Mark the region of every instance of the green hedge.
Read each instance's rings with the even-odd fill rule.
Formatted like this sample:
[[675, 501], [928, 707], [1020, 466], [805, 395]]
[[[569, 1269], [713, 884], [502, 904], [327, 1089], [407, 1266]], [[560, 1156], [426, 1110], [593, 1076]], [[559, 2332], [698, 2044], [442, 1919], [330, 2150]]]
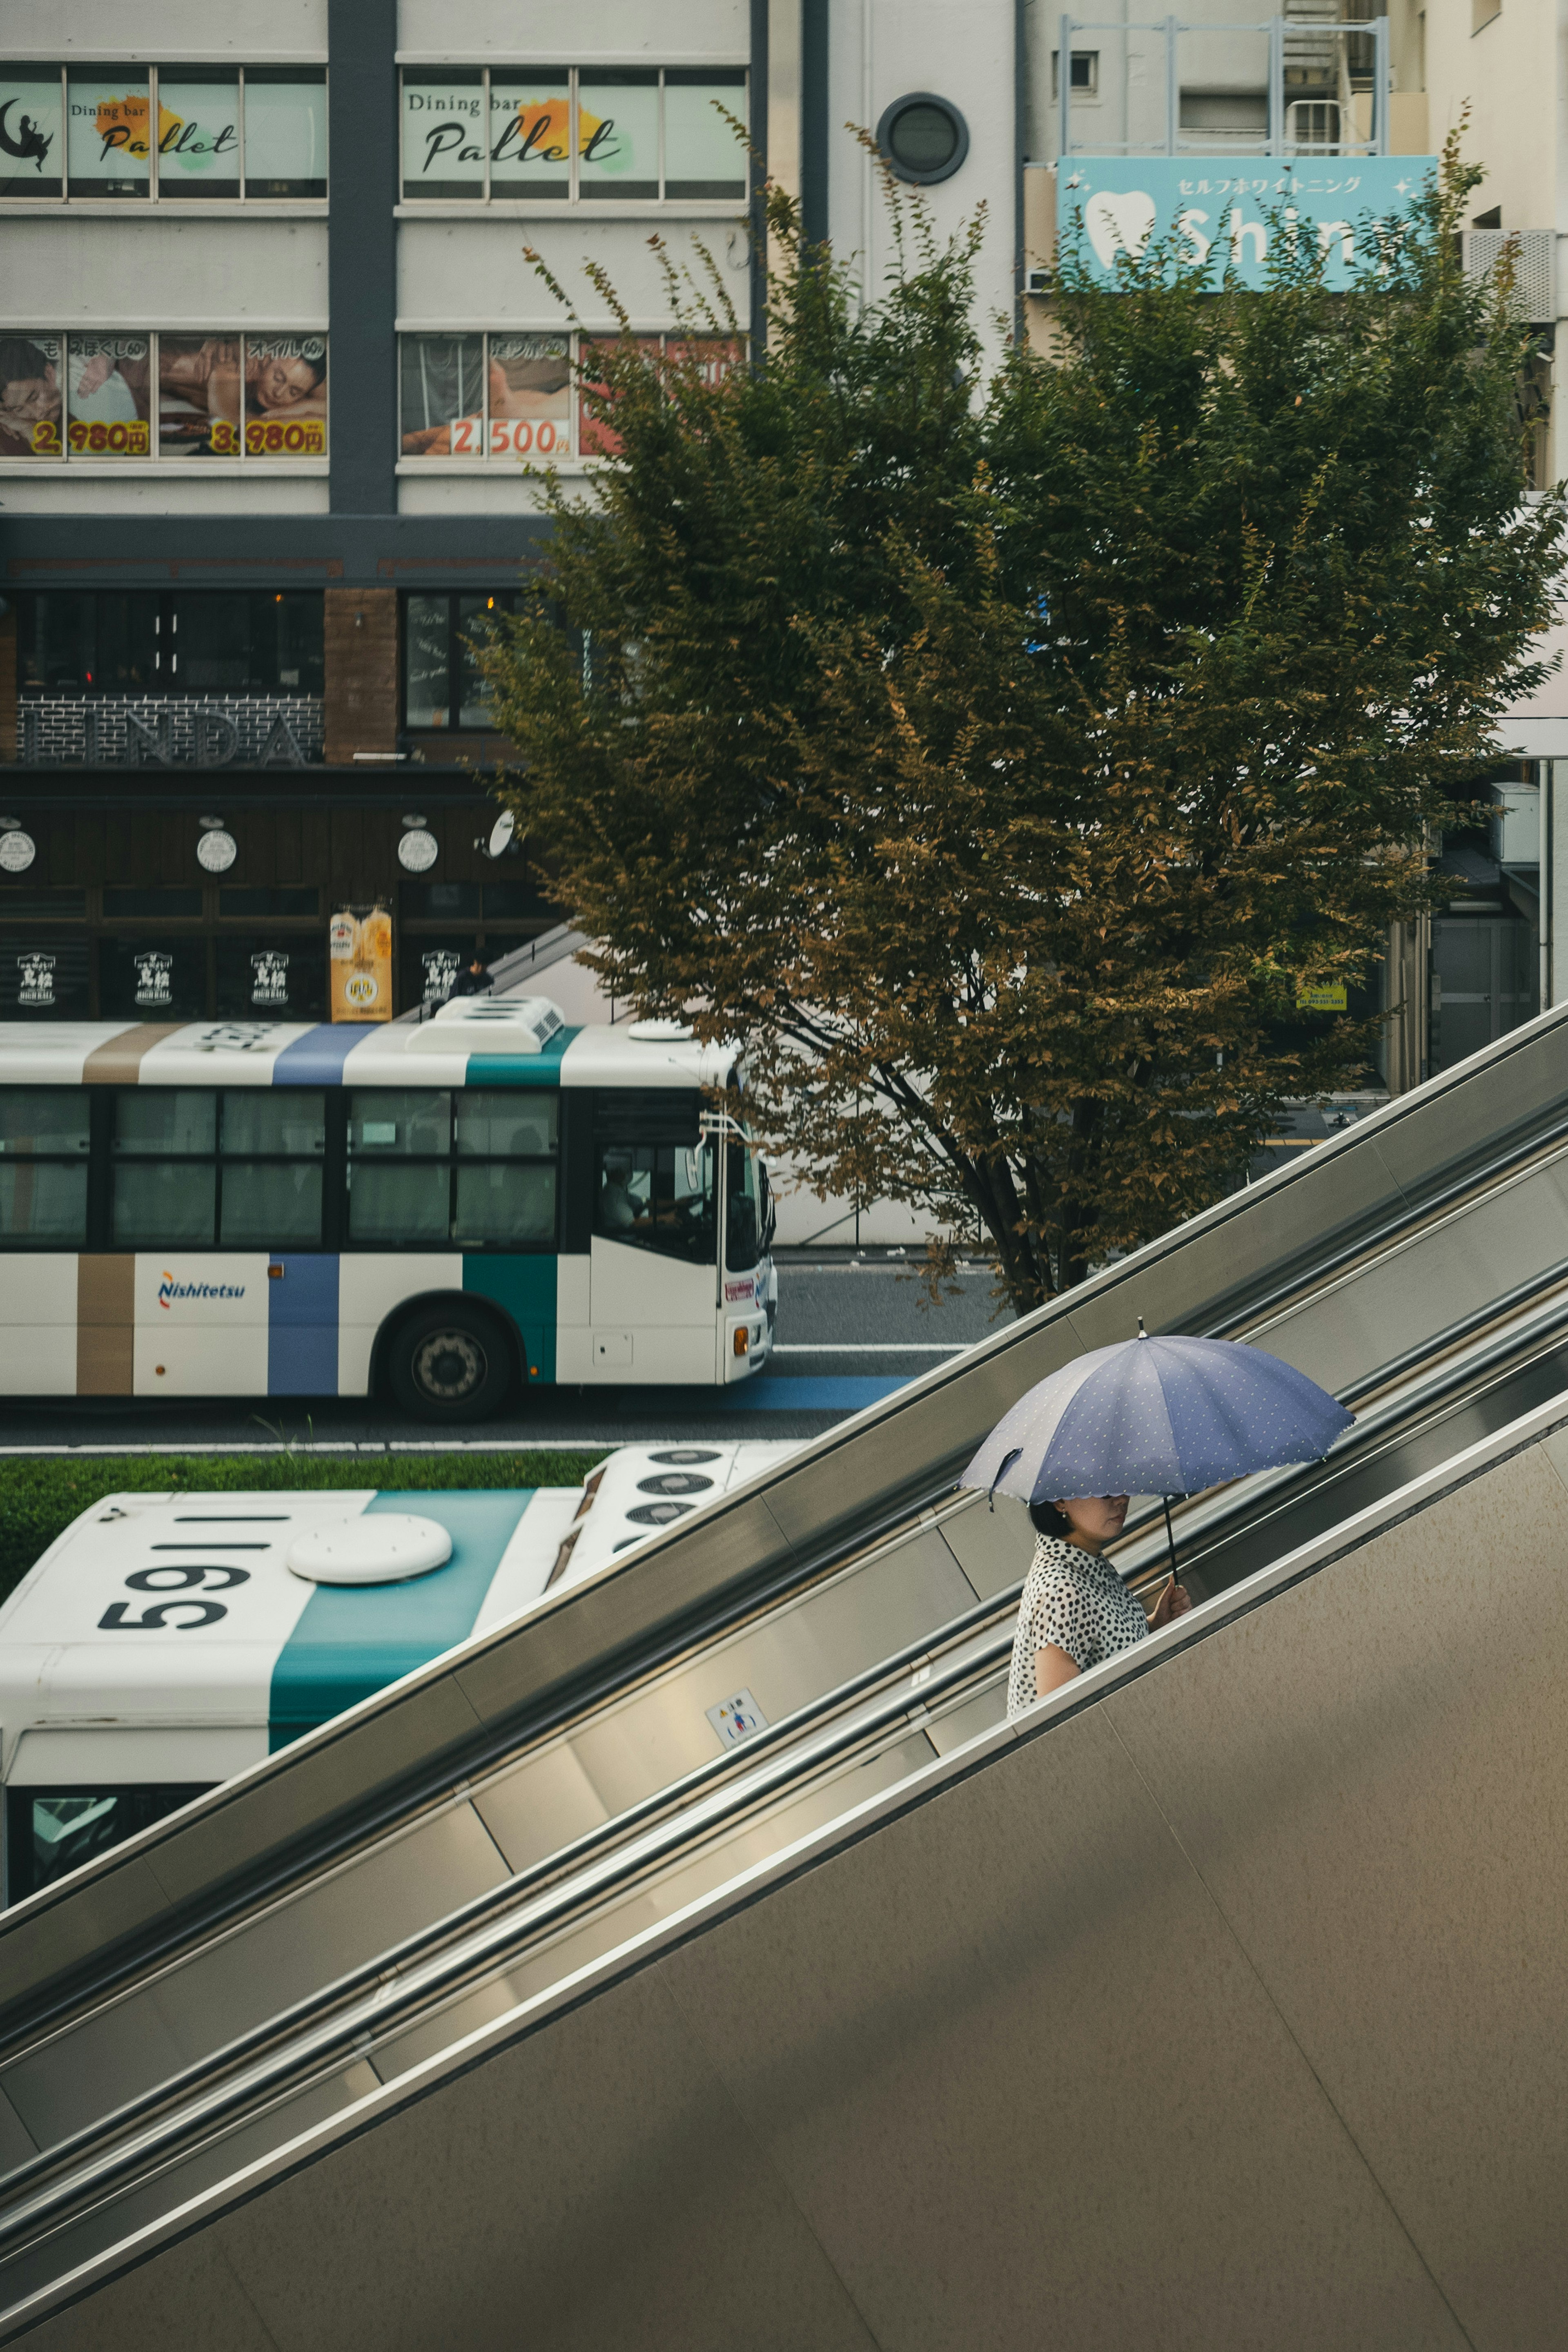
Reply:
[[343, 1489], [416, 1490], [577, 1485], [605, 1454], [602, 1448], [588, 1451], [530, 1450], [527, 1452], [340, 1456], [295, 1453], [200, 1455], [176, 1454], [15, 1459], [0, 1464], [0, 1601], [10, 1591], [58, 1534], [81, 1512], [106, 1495], [122, 1491], [179, 1493]]

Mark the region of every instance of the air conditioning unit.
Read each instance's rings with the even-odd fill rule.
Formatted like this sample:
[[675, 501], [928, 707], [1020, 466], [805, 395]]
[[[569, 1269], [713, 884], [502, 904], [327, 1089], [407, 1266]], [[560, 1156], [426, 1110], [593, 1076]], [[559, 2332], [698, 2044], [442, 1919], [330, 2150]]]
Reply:
[[1467, 277], [1484, 280], [1496, 268], [1505, 246], [1514, 247], [1513, 311], [1521, 321], [1534, 325], [1553, 323], [1557, 316], [1555, 276], [1555, 233], [1548, 231], [1511, 231], [1490, 229], [1462, 232], [1463, 264]]
[[1341, 109], [1337, 101], [1325, 100], [1294, 100], [1286, 109], [1286, 151], [1294, 149], [1338, 152], [1342, 138]]

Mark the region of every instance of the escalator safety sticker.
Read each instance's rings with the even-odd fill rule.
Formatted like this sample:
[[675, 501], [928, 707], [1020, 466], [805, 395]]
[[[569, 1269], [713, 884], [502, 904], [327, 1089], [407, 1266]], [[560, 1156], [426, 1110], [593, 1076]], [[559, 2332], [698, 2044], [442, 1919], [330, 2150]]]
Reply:
[[725, 1746], [739, 1744], [759, 1730], [767, 1727], [767, 1718], [748, 1689], [743, 1689], [706, 1710], [706, 1717]]

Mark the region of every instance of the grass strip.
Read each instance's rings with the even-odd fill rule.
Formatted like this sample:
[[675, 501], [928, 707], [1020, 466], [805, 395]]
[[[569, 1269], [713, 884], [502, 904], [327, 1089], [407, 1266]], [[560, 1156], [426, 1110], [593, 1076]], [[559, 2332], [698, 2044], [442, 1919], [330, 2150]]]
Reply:
[[584, 1450], [528, 1449], [525, 1452], [330, 1457], [301, 1453], [193, 1455], [176, 1454], [89, 1458], [12, 1460], [0, 1465], [0, 1601], [5, 1599], [48, 1546], [77, 1516], [107, 1495], [122, 1492], [194, 1493], [365, 1489], [413, 1491], [576, 1486], [609, 1449]]

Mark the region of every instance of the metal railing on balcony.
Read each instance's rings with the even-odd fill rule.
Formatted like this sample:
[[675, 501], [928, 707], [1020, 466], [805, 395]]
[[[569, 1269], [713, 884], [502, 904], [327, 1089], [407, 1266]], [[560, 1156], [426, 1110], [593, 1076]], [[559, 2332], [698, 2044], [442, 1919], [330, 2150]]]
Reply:
[[[1061, 18], [1056, 76], [1060, 153], [1205, 155], [1266, 152], [1272, 155], [1387, 155], [1390, 146], [1390, 44], [1388, 17], [1350, 20], [1313, 13], [1313, 0], [1298, 0], [1291, 14], [1255, 23], [1166, 18], [1144, 22]], [[1076, 137], [1073, 61], [1077, 36], [1155, 36], [1163, 46], [1164, 88], [1163, 122], [1151, 111], [1145, 136], [1110, 139], [1096, 130], [1091, 136]], [[1266, 37], [1265, 119], [1255, 124], [1184, 122], [1180, 43], [1185, 35], [1220, 35], [1230, 38], [1249, 34]], [[1130, 76], [1124, 70], [1124, 131], [1129, 131]], [[1103, 102], [1110, 77], [1098, 70], [1096, 93]]]

